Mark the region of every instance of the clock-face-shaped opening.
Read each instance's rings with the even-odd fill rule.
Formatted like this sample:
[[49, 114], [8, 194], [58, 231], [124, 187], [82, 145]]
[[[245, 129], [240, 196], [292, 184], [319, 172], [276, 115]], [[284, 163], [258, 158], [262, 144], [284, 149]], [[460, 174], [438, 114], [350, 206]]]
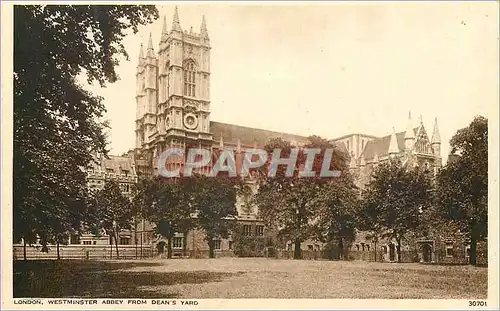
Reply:
[[192, 130], [196, 128], [198, 124], [198, 121], [195, 115], [191, 114], [187, 114], [184, 118], [184, 123], [187, 128]]

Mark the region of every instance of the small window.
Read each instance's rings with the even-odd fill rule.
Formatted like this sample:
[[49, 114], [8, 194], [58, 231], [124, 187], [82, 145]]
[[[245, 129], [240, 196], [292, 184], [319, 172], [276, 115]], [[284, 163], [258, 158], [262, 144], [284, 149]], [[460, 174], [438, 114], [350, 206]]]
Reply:
[[446, 257], [454, 257], [454, 252], [453, 245], [451, 244], [447, 244], [445, 249]]
[[214, 239], [214, 249], [216, 250], [220, 250], [221, 248], [221, 241], [220, 239], [216, 239], [215, 241]]
[[92, 243], [92, 241], [83, 241], [83, 245], [91, 245]]
[[361, 243], [362, 249], [362, 251], [365, 251], [365, 244], [363, 243]]
[[259, 225], [257, 226], [256, 227], [256, 236], [263, 236], [264, 234], [264, 227], [263, 225]]
[[243, 235], [246, 236], [251, 236], [251, 226], [249, 225], [244, 225], [243, 228]]
[[70, 244], [80, 244], [80, 237], [77, 235], [71, 235], [70, 240]]
[[360, 247], [359, 243], [358, 245], [357, 243], [356, 246], [357, 251], [359, 251]]
[[471, 251], [470, 246], [466, 246], [465, 251], [465, 255], [467, 259], [470, 258]]
[[96, 241], [92, 241], [94, 242], [91, 244], [96, 245], [97, 244]]
[[368, 244], [366, 244], [366, 247], [367, 251], [370, 251], [370, 245]]
[[123, 245], [130, 245], [130, 241], [131, 239], [127, 237], [121, 237], [120, 239], [120, 243], [118, 244]]
[[308, 245], [308, 249], [309, 251], [313, 251], [314, 247], [313, 249], [313, 245]]
[[172, 247], [178, 249], [179, 249], [183, 247], [183, 238], [181, 237], [174, 237], [172, 240]]

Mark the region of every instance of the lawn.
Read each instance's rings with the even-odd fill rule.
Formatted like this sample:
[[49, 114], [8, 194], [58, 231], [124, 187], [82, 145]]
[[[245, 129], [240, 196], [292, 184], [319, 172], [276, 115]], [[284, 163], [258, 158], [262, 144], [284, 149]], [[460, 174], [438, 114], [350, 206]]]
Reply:
[[76, 261], [71, 260], [55, 261], [18, 261], [14, 263], [14, 297], [28, 297], [139, 298], [336, 298], [377, 298], [434, 299], [446, 298], [467, 299], [487, 299], [487, 268], [482, 268], [467, 266], [449, 266], [385, 263], [299, 260], [281, 260], [258, 258], [220, 258], [218, 259], [182, 259], [138, 261]]

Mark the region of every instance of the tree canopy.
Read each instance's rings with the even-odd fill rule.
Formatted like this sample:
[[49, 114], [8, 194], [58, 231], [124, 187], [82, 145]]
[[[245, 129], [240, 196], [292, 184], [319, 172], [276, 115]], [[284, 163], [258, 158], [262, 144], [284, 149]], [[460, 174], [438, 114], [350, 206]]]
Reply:
[[461, 231], [468, 233], [471, 244], [470, 264], [476, 264], [476, 241], [484, 240], [487, 236], [488, 226], [487, 222], [488, 214], [488, 119], [479, 116], [474, 119], [468, 127], [458, 130], [450, 142], [453, 155], [457, 153], [458, 157], [453, 157], [439, 173], [437, 179], [436, 202], [440, 216], [457, 224]]
[[149, 23], [158, 17], [157, 9], [153, 6], [117, 5], [15, 5], [14, 10], [14, 107], [13, 111], [14, 127], [13, 147], [14, 157], [13, 195], [14, 235], [15, 242], [24, 237], [25, 242], [32, 243], [39, 237], [42, 244], [46, 244], [53, 233], [80, 229], [79, 219], [84, 215], [75, 215], [74, 211], [84, 211], [84, 206], [72, 210], [71, 205], [86, 202], [88, 197], [85, 172], [94, 152], [106, 153], [106, 141], [105, 130], [108, 124], [103, 121], [105, 110], [102, 99], [85, 90], [77, 81], [78, 75], [86, 75], [90, 83], [96, 81], [103, 86], [118, 79], [115, 69], [121, 56], [128, 57], [121, 40], [130, 31], [137, 32], [139, 26]]

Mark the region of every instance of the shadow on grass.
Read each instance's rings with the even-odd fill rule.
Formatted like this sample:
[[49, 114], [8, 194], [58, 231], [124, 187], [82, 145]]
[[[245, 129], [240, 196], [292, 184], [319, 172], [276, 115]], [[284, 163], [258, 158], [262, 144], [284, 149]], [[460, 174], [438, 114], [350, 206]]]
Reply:
[[70, 297], [93, 298], [178, 298], [176, 294], [166, 295], [162, 293], [149, 290], [142, 290], [138, 287], [147, 286], [156, 286], [180, 284], [198, 284], [212, 282], [218, 282], [237, 273], [220, 273], [204, 271], [180, 272], [135, 272], [126, 270], [134, 267], [155, 266], [162, 265], [158, 263], [130, 262], [112, 262], [65, 260], [63, 261], [22, 261], [14, 262], [13, 294], [14, 298], [28, 297], [49, 298], [66, 298]]

